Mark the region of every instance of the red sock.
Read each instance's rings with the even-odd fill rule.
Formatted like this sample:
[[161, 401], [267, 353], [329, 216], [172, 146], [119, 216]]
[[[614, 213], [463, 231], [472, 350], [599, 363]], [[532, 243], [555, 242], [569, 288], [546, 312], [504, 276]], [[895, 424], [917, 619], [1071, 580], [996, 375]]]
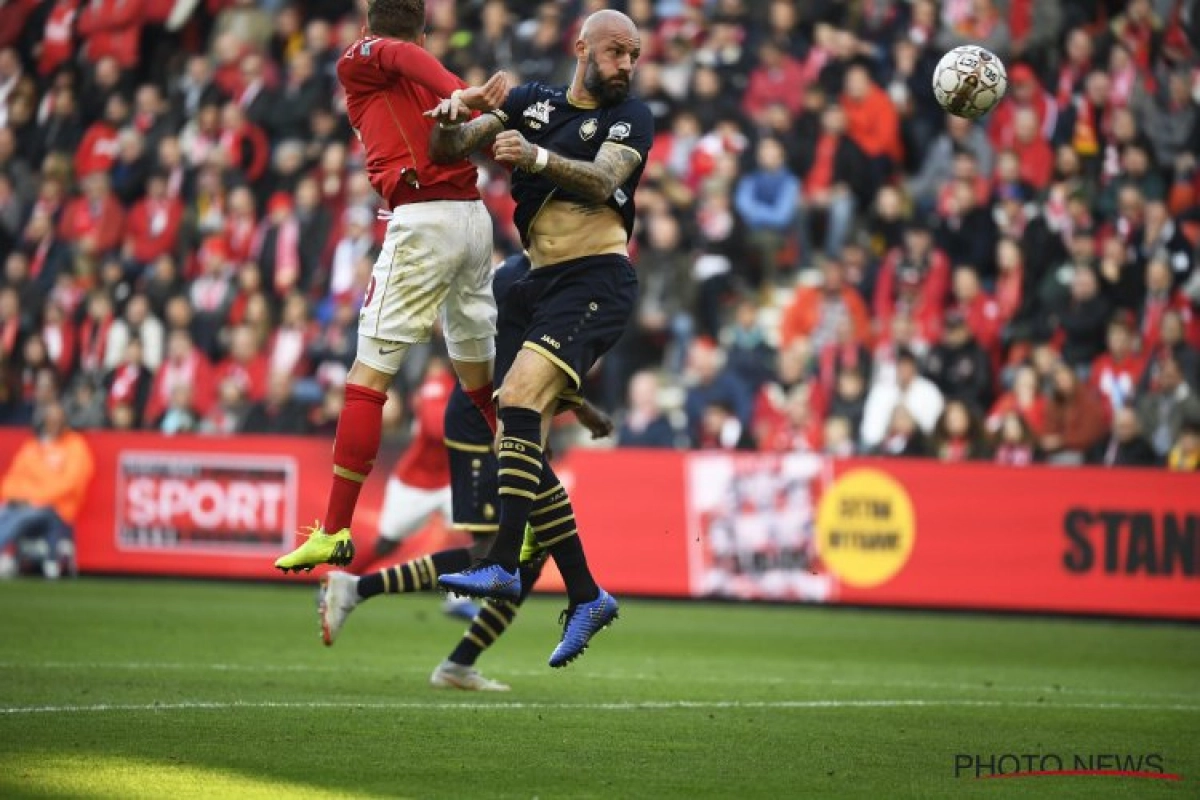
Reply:
[[493, 402], [494, 387], [491, 381], [485, 385], [473, 390], [464, 389], [464, 391], [483, 416], [493, 434], [497, 433], [497, 419], [495, 406]]
[[382, 410], [387, 398], [385, 394], [357, 384], [347, 383], [345, 387], [345, 403], [338, 422], [333, 455], [334, 474], [324, 521], [325, 531], [332, 533], [350, 527], [362, 485], [371, 470], [381, 441], [382, 429]]

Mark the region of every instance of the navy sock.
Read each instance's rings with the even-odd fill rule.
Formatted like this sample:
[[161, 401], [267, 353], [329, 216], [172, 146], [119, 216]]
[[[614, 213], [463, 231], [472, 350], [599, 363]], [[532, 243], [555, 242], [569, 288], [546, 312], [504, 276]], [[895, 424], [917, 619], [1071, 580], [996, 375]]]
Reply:
[[540, 413], [532, 409], [517, 407], [502, 407], [498, 415], [503, 428], [498, 448], [499, 522], [497, 537], [487, 557], [511, 572], [517, 569], [520, 550], [531, 507], [537, 497], [542, 480], [543, 459], [541, 441], [542, 418]]

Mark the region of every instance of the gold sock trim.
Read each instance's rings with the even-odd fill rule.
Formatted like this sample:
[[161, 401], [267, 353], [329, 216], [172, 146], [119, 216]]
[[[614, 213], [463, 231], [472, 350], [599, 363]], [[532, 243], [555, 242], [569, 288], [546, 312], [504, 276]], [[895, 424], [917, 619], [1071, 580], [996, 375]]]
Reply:
[[500, 468], [497, 473], [499, 477], [508, 476], [514, 476], [528, 481], [536, 485], [539, 481], [539, 476], [523, 470], [512, 468]]
[[547, 548], [578, 534], [577, 528], [546, 541], [539, 541], [539, 545], [543, 548]]
[[368, 475], [358, 473], [337, 465], [333, 465], [333, 474], [338, 477], [358, 483], [364, 483]]
[[530, 512], [530, 517], [541, 516], [561, 507], [568, 505], [570, 501], [569, 497], [547, 506], [537, 508]]
[[535, 525], [531, 526], [531, 529], [535, 534], [574, 520], [574, 515], [571, 513], [565, 516], [558, 518], [540, 525]]

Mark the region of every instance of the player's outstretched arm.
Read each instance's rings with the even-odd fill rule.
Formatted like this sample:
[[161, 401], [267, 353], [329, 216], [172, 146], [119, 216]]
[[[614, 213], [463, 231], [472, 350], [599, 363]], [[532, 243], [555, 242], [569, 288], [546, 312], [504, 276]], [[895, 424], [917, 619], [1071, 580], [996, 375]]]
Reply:
[[611, 142], [604, 142], [593, 161], [568, 159], [528, 142], [518, 131], [506, 130], [496, 136], [493, 152], [496, 160], [527, 171], [541, 172], [557, 185], [591, 202], [604, 203], [632, 174], [641, 162], [641, 154], [629, 147]]
[[[503, 130], [503, 123], [495, 115], [485, 114], [467, 123], [457, 122], [449, 110], [442, 111], [444, 106], [450, 108], [451, 101], [447, 100], [426, 115], [438, 118], [438, 124], [434, 126], [430, 140], [430, 158], [434, 163], [443, 164], [460, 160], [485, 147]], [[470, 113], [464, 110], [458, 112], [458, 119], [464, 118]], [[433, 112], [441, 112], [439, 116]]]

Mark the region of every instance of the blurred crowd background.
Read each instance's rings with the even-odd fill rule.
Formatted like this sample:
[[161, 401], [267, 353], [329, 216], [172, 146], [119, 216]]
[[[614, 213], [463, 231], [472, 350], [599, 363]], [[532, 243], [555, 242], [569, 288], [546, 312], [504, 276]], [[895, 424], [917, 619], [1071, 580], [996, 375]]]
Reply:
[[[634, 250], [643, 294], [629, 333], [588, 378], [587, 394], [618, 417], [618, 445], [866, 453], [962, 460], [1150, 465], [1193, 470], [1200, 464], [1200, 275], [1196, 269], [1200, 222], [1200, 4], [1183, 0], [758, 0], [467, 0], [428, 0], [427, 48], [470, 83], [505, 68], [519, 81], [568, 82], [581, 17], [602, 7], [620, 8], [640, 23], [644, 44], [634, 83], [655, 114], [658, 134], [641, 188]], [[245, 432], [332, 434], [355, 347], [357, 310], [383, 230], [333, 71], [338, 56], [362, 31], [362, 11], [331, 0], [0, 0], [0, 425], [34, 425], [55, 398], [64, 398], [72, 427], [231, 434]], [[964, 42], [988, 46], [1007, 64], [1010, 89], [1004, 103], [977, 124], [945, 116], [929, 90], [934, 65], [946, 50]], [[505, 170], [483, 163], [480, 187], [496, 221], [496, 261], [519, 250]], [[389, 424], [401, 435], [412, 417], [405, 403], [442, 352], [437, 340], [410, 358], [389, 405]]]

